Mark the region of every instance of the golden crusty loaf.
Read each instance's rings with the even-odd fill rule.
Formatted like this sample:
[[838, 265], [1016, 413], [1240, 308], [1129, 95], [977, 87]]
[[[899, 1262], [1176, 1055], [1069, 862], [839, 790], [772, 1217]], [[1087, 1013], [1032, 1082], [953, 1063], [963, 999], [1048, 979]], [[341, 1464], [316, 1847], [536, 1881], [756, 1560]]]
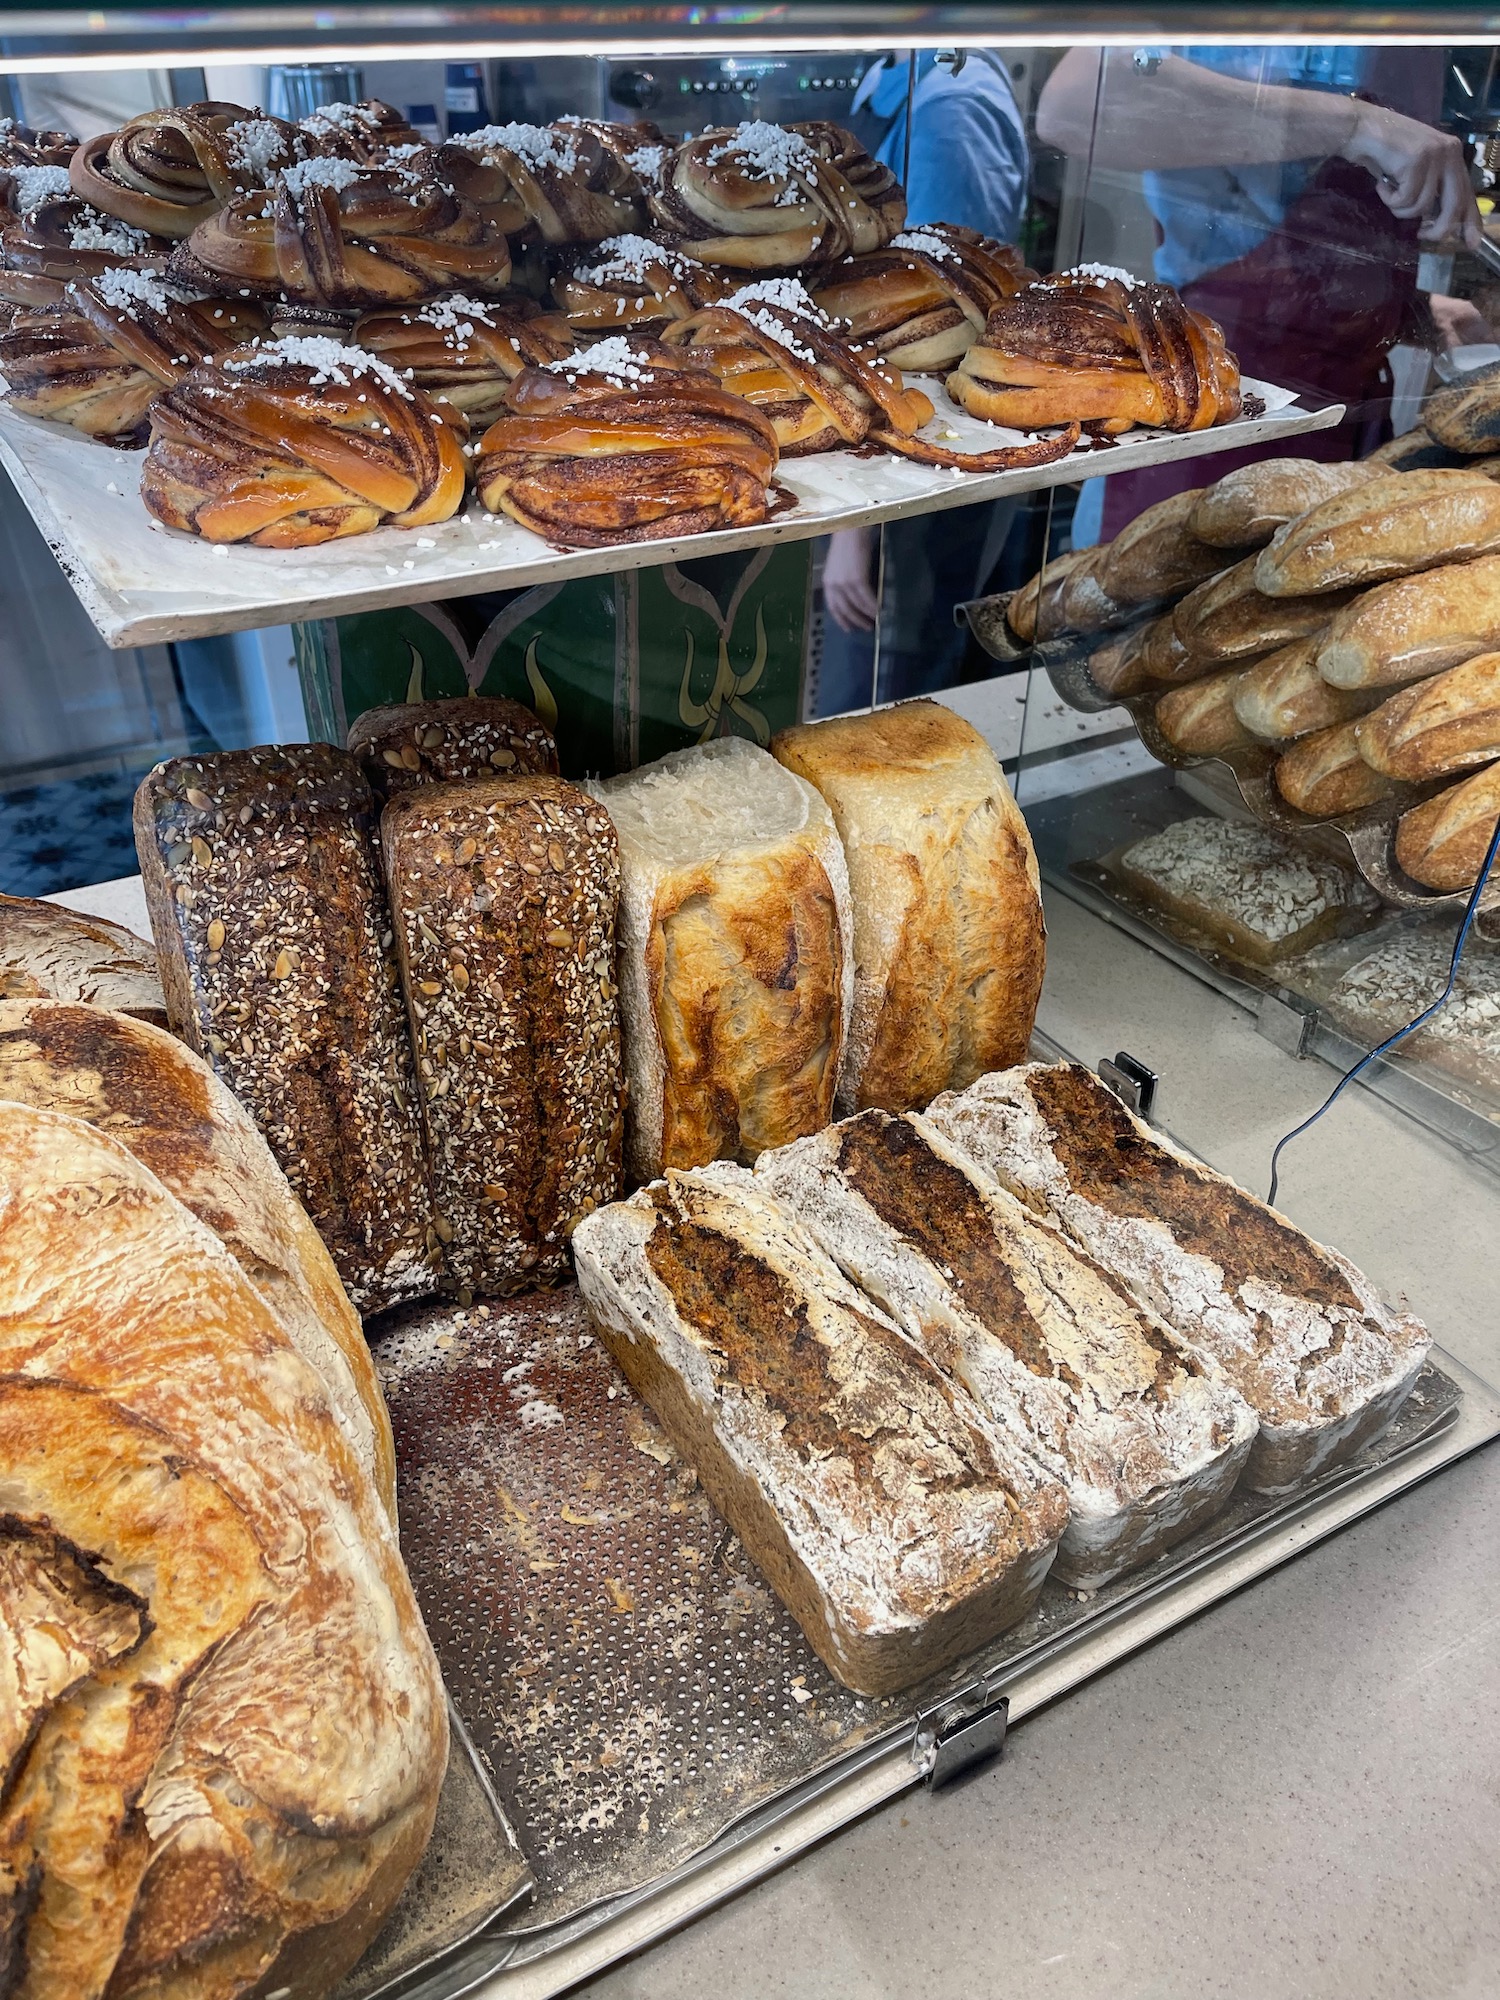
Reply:
[[1209, 658], [1192, 656], [1176, 631], [1174, 614], [1167, 610], [1144, 627], [1139, 656], [1142, 671], [1149, 682], [1174, 685], [1197, 678], [1213, 669], [1217, 662]]
[[1347, 597], [1269, 597], [1257, 585], [1257, 557], [1251, 555], [1193, 590], [1180, 603], [1173, 614], [1174, 630], [1189, 660], [1208, 664], [1257, 658], [1322, 628]]
[[1437, 676], [1399, 691], [1356, 725], [1356, 739], [1362, 756], [1374, 769], [1392, 778], [1417, 782], [1448, 775], [1500, 759], [1500, 653], [1487, 652]]
[[1326, 819], [1353, 812], [1391, 795], [1396, 788], [1394, 782], [1377, 771], [1362, 757], [1353, 719], [1318, 730], [1297, 740], [1277, 760], [1273, 772], [1276, 787], [1288, 804], [1312, 817]]
[[1087, 663], [1090, 676], [1101, 691], [1121, 697], [1138, 693], [1152, 684], [1145, 665], [1146, 649], [1157, 620], [1137, 624], [1125, 631], [1105, 634], [1089, 654]]
[[1500, 447], [1500, 363], [1492, 363], [1464, 374], [1459, 380], [1436, 391], [1422, 408], [1422, 429], [1439, 444], [1464, 455], [1494, 454]]
[[1427, 887], [1444, 892], [1467, 891], [1474, 885], [1500, 816], [1500, 762], [1483, 769], [1404, 813], [1398, 821], [1395, 844], [1396, 860], [1408, 876]]
[[1361, 715], [1380, 699], [1378, 691], [1331, 686], [1318, 671], [1319, 634], [1289, 644], [1241, 671], [1233, 696], [1234, 712], [1243, 726], [1257, 739], [1272, 742], [1288, 741]]
[[693, 1167], [725, 1156], [749, 1165], [761, 1151], [818, 1130], [831, 1118], [853, 999], [853, 922], [844, 852], [827, 803], [812, 785], [745, 740], [732, 737], [673, 753], [634, 772], [588, 787], [614, 821], [621, 855], [620, 990], [628, 1090], [626, 1165], [634, 1180], [651, 1181], [666, 1167]]
[[394, 1447], [383, 1395], [359, 1321], [323, 1245], [249, 1115], [199, 1058], [163, 1029], [100, 1008], [49, 1001], [0, 1001], [0, 1099], [66, 1113], [108, 1131], [225, 1244], [307, 1362], [317, 1369], [350, 1447], [394, 1520], [396, 1500]]
[[[123, 1652], [101, 1635], [74, 1650], [99, 1660], [38, 1712], [0, 1808], [0, 1881], [21, 1886], [8, 1899], [20, 2000], [245, 2000], [278, 1992], [297, 2000], [325, 1995], [377, 1931], [427, 1842], [447, 1761], [443, 1688], [388, 1518], [334, 1418], [325, 1388], [227, 1250], [116, 1140], [77, 1119], [8, 1102], [0, 1105], [0, 1543], [51, 1535], [139, 1615], [140, 1641]], [[36, 1614], [6, 1605], [0, 1627]]]
[[1095, 554], [1093, 549], [1084, 549], [1053, 557], [1012, 596], [1007, 608], [1007, 621], [1017, 638], [1027, 644], [1057, 637], [1062, 628], [1058, 604], [1067, 576]]
[[1364, 593], [1334, 615], [1319, 643], [1317, 658], [1319, 675], [1339, 688], [1384, 688], [1403, 684], [1440, 671], [1500, 644], [1500, 554], [1449, 565], [1382, 584]]
[[1256, 739], [1240, 720], [1234, 706], [1241, 672], [1232, 668], [1164, 693], [1155, 704], [1155, 719], [1163, 737], [1175, 749], [1186, 754], [1214, 756], [1253, 746]]
[[1142, 605], [1155, 599], [1176, 596], [1224, 567], [1223, 552], [1207, 546], [1189, 528], [1189, 520], [1204, 489], [1198, 488], [1173, 495], [1141, 511], [1104, 549], [1099, 575], [1104, 594], [1122, 606]]
[[1324, 501], [1389, 471], [1385, 465], [1368, 462], [1333, 464], [1296, 457], [1271, 457], [1250, 465], [1236, 468], [1202, 491], [1189, 513], [1186, 525], [1198, 540], [1223, 550], [1255, 549], [1268, 541], [1278, 528]]
[[123, 927], [41, 900], [0, 895], [0, 998], [46, 997], [114, 1008], [165, 1027], [168, 1018], [153, 946]]
[[1030, 1610], [1068, 1516], [1063, 1488], [1000, 1430], [826, 1257], [792, 1214], [746, 1169], [721, 1162], [667, 1179], [586, 1219], [574, 1238], [580, 1285], [609, 1351], [703, 1480], [704, 1487], [835, 1676], [861, 1694], [893, 1693], [981, 1646]]
[[346, 746], [361, 765], [374, 793], [383, 799], [422, 783], [464, 782], [523, 772], [557, 773], [558, 759], [555, 738], [537, 716], [518, 702], [505, 698], [473, 696], [387, 705], [364, 711], [350, 727]]
[[853, 905], [855, 962], [853, 1013], [838, 1097], [840, 1110], [921, 1108], [933, 1095], [1022, 1056], [1029, 1045], [1046, 958], [1038, 869], [1029, 833], [993, 754], [977, 729], [937, 702], [919, 700], [876, 712], [791, 728], [774, 738], [771, 751], [786, 767], [815, 786], [828, 802], [844, 846]]
[[1280, 529], [1254, 563], [1258, 590], [1274, 598], [1316, 596], [1486, 554], [1500, 547], [1500, 485], [1475, 471], [1436, 470], [1389, 475], [1334, 496]]
[[1044, 594], [1038, 605], [1037, 637], [1041, 639], [1066, 633], [1089, 634], [1106, 629], [1125, 615], [1126, 607], [1110, 593], [1103, 580], [1109, 553], [1109, 544], [1083, 551], [1080, 560], [1059, 579], [1056, 595]]

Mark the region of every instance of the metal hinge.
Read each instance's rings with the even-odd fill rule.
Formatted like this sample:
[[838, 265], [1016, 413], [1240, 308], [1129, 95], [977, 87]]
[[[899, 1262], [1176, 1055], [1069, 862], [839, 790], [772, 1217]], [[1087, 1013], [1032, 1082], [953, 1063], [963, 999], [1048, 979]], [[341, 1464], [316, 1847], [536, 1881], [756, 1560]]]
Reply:
[[1101, 1059], [1097, 1067], [1097, 1074], [1110, 1090], [1133, 1111], [1143, 1118], [1149, 1119], [1159, 1081], [1159, 1075], [1142, 1061], [1120, 1050], [1113, 1059]]
[[913, 1736], [912, 1757], [931, 1789], [941, 1785], [981, 1763], [999, 1755], [1004, 1742], [1008, 1719], [1008, 1697], [984, 1685], [936, 1705], [919, 1716]]

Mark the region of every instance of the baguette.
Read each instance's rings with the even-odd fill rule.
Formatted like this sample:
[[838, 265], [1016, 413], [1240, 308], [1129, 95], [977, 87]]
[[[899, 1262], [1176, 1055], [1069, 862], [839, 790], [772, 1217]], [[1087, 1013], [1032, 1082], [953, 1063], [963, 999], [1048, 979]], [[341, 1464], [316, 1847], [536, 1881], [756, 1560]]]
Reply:
[[1292, 643], [1242, 671], [1233, 695], [1234, 712], [1243, 727], [1259, 740], [1283, 743], [1350, 719], [1365, 712], [1381, 698], [1377, 690], [1333, 687], [1318, 672], [1320, 637], [1315, 635]]
[[1101, 691], [1122, 698], [1139, 692], [1151, 684], [1144, 662], [1145, 650], [1154, 625], [1153, 621], [1138, 624], [1125, 631], [1105, 635], [1089, 654], [1087, 663], [1090, 676]]
[[1190, 654], [1176, 631], [1174, 614], [1168, 610], [1146, 625], [1141, 642], [1140, 661], [1142, 671], [1148, 681], [1176, 685], [1198, 678], [1212, 670], [1217, 662], [1207, 658], [1196, 658]]
[[1267, 597], [1256, 584], [1257, 558], [1251, 555], [1191, 592], [1176, 608], [1173, 618], [1175, 632], [1191, 661], [1208, 665], [1255, 659], [1323, 628], [1346, 597]]
[[1444, 892], [1468, 891], [1474, 886], [1500, 815], [1500, 763], [1495, 763], [1403, 813], [1397, 824], [1395, 848], [1397, 862], [1407, 875], [1425, 887]]
[[852, 1280], [1066, 1488], [1070, 1513], [1052, 1575], [1073, 1588], [1096, 1589], [1163, 1553], [1225, 1504], [1259, 1427], [1240, 1396], [1208, 1373], [1156, 1316], [959, 1154], [922, 1117], [870, 1112], [761, 1159], [756, 1173]]
[[1188, 521], [1204, 489], [1188, 489], [1144, 509], [1105, 548], [1098, 578], [1104, 594], [1118, 605], [1131, 607], [1162, 598], [1177, 596], [1224, 567], [1222, 552], [1209, 547], [1189, 531]]
[[374, 800], [353, 758], [323, 743], [170, 760], [146, 775], [135, 797], [135, 835], [172, 1028], [209, 1064], [251, 1114], [324, 1242], [357, 1309], [368, 1313], [432, 1291], [440, 1259], [416, 1101], [414, 1068], [373, 842]]
[[1324, 501], [1387, 473], [1389, 467], [1369, 461], [1336, 464], [1294, 457], [1270, 457], [1251, 465], [1237, 467], [1203, 490], [1188, 518], [1189, 531], [1202, 542], [1224, 550], [1262, 547], [1280, 527]]
[[1355, 734], [1361, 756], [1376, 770], [1392, 778], [1418, 782], [1444, 776], [1500, 759], [1500, 653], [1488, 652], [1395, 694], [1356, 724]]
[[1333, 686], [1348, 689], [1394, 687], [1433, 674], [1500, 645], [1500, 556], [1489, 556], [1389, 582], [1368, 591], [1334, 615], [1319, 644], [1317, 660], [1319, 674]]
[[535, 715], [516, 700], [472, 696], [381, 706], [363, 712], [350, 727], [346, 746], [359, 762], [374, 793], [382, 800], [421, 783], [470, 781], [504, 774], [557, 773], [558, 757], [554, 736]]
[[1255, 585], [1264, 594], [1277, 599], [1314, 597], [1489, 553], [1500, 547], [1500, 484], [1470, 470], [1436, 470], [1389, 475], [1337, 495], [1281, 528], [1255, 561]]
[[1261, 1420], [1245, 1477], [1252, 1490], [1279, 1494], [1343, 1461], [1385, 1428], [1405, 1400], [1424, 1362], [1430, 1338], [1415, 1317], [1390, 1307], [1348, 1260], [1316, 1243], [1233, 1182], [1188, 1157], [1130, 1113], [1088, 1070], [1070, 1064], [1034, 1065], [982, 1079], [967, 1091], [939, 1099], [928, 1116], [953, 1147], [1029, 1202], [1125, 1283], [1231, 1382]]
[[826, 802], [814, 787], [741, 738], [731, 737], [669, 755], [630, 774], [586, 787], [612, 816], [621, 850], [620, 988], [628, 1087], [627, 1166], [635, 1181], [654, 1180], [666, 1166], [691, 1167], [725, 1156], [749, 1165], [760, 1151], [821, 1129], [831, 1118], [853, 999], [853, 922], [844, 852]]
[[1095, 552], [1090, 548], [1048, 558], [1041, 569], [1012, 596], [1007, 611], [1007, 621], [1016, 637], [1025, 645], [1058, 636], [1061, 629], [1058, 601], [1069, 573]]
[[857, 1289], [747, 1170], [719, 1163], [667, 1179], [586, 1219], [574, 1238], [580, 1284], [601, 1335], [637, 1393], [648, 1402], [833, 1675], [860, 1694], [895, 1693], [982, 1646], [1030, 1610], [1068, 1518], [1065, 1493]]
[[1090, 635], [1120, 622], [1128, 610], [1107, 588], [1103, 579], [1111, 546], [1106, 544], [1085, 551], [1060, 581], [1055, 598], [1049, 595], [1038, 607], [1038, 640], [1070, 633]]
[[1184, 754], [1218, 756], [1234, 750], [1254, 746], [1256, 739], [1237, 716], [1234, 701], [1241, 677], [1239, 670], [1232, 668], [1162, 694], [1155, 706], [1155, 719], [1164, 739]]
[[1348, 721], [1313, 732], [1297, 741], [1279, 757], [1273, 769], [1274, 782], [1283, 799], [1294, 808], [1316, 819], [1328, 819], [1354, 812], [1390, 796], [1397, 788], [1393, 781], [1373, 769], [1361, 755], [1356, 721]]
[[534, 776], [408, 789], [388, 802], [381, 819], [382, 849], [436, 1197], [435, 1231], [445, 1247], [448, 1281], [461, 1295], [502, 1295], [558, 1280], [567, 1269], [567, 1240], [578, 1217], [619, 1193], [623, 1119], [615, 950], [620, 879], [617, 836], [603, 807], [558, 777]]
[[164, 1028], [168, 1023], [154, 947], [121, 926], [44, 901], [0, 895], [0, 998], [49, 998], [113, 1008]]
[[1422, 426], [1426, 433], [1440, 445], [1468, 457], [1500, 451], [1500, 363], [1493, 363], [1464, 373], [1459, 380], [1436, 391], [1422, 408]]
[[840, 1110], [920, 1108], [936, 1093], [1024, 1055], [1031, 1036], [1045, 962], [1045, 938], [1038, 870], [1030, 836], [994, 756], [978, 731], [951, 710], [921, 699], [885, 710], [787, 729], [770, 746], [779, 761], [820, 791], [831, 809], [848, 861], [854, 925], [854, 1007], [837, 1100]]

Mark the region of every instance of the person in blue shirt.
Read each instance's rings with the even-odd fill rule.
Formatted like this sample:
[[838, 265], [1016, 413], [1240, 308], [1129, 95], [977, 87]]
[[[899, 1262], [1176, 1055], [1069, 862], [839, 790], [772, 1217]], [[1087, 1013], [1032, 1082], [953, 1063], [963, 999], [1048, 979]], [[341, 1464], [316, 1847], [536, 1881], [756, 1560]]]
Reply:
[[[975, 594], [999, 553], [1015, 504], [991, 503], [891, 524], [886, 530], [883, 603], [877, 578], [878, 530], [850, 530], [829, 538], [823, 577], [824, 641], [815, 699], [816, 713], [829, 714], [950, 685], [957, 672], [964, 641], [952, 622], [952, 605]], [[862, 78], [848, 123], [865, 145], [904, 182], [908, 228], [939, 221], [961, 224], [1004, 242], [1016, 241], [1026, 212], [1030, 164], [1024, 125], [1005, 64], [993, 51], [971, 49], [959, 63], [940, 63], [933, 51], [886, 58]], [[874, 689], [876, 621], [880, 623], [880, 688]]]

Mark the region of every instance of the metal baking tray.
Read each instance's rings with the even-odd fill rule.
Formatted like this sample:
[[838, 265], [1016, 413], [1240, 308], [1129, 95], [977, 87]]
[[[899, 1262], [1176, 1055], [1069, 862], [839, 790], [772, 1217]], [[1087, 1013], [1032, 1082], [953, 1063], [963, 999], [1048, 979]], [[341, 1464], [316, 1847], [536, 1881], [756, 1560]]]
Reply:
[[451, 2000], [462, 1993], [544, 2000], [696, 1915], [877, 1803], [930, 1778], [975, 1735], [996, 1742], [1006, 1713], [1014, 1720], [1500, 1431], [1500, 1400], [1458, 1364], [1437, 1353], [1394, 1426], [1355, 1461], [1281, 1504], [1241, 1495], [1205, 1530], [1135, 1576], [1091, 1595], [1048, 1584], [1033, 1615], [980, 1656], [900, 1698], [863, 1700], [834, 1683], [594, 1336], [574, 1288], [475, 1309], [409, 1308], [371, 1330], [396, 1432], [406, 1555], [449, 1685], [535, 1875], [534, 1897], [455, 1949], [443, 1948], [380, 1990], [392, 2000]]

